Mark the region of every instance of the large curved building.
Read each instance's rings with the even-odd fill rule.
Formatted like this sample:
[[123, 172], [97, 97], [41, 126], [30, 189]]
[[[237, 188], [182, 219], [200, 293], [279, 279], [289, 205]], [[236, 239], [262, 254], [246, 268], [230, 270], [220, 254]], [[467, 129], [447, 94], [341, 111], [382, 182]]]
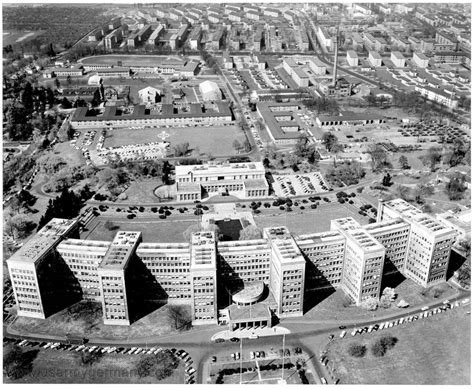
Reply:
[[[284, 226], [265, 228], [261, 239], [218, 242], [215, 232], [203, 231], [194, 233], [188, 243], [141, 243], [141, 232], [119, 231], [112, 242], [77, 239], [78, 222], [74, 220], [53, 219], [7, 261], [9, 271], [20, 316], [44, 318], [82, 299], [94, 300], [102, 303], [105, 324], [128, 325], [136, 319], [134, 311], [138, 302], [163, 300], [168, 303], [190, 304], [193, 324], [209, 324], [226, 321], [231, 330], [246, 327], [271, 325], [272, 314], [281, 318], [300, 316], [304, 314], [304, 300], [328, 287], [339, 287], [358, 305], [368, 298], [378, 298], [381, 293], [381, 283], [384, 275], [398, 270], [424, 288], [446, 281], [450, 250], [458, 234], [457, 230], [399, 199], [380, 203], [377, 223], [362, 226], [350, 217], [331, 221], [331, 231], [295, 236]], [[218, 306], [218, 297], [220, 293], [228, 294], [228, 306]], [[222, 308], [227, 312], [223, 321]], [[143, 277], [137, 277], [137, 268]]]

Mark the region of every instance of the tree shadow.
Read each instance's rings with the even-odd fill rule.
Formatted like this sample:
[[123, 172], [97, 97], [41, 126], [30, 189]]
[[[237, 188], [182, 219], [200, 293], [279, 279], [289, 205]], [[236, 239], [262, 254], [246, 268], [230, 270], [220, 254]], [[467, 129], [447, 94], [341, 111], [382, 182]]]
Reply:
[[150, 271], [135, 254], [130, 260], [126, 273], [127, 304], [128, 302], [130, 324], [135, 322], [159, 308], [167, 304], [168, 300], [168, 295]]

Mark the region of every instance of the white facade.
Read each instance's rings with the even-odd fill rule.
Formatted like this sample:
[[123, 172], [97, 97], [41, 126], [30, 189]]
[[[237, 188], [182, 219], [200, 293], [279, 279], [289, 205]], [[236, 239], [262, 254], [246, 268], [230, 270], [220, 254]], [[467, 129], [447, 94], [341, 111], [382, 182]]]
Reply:
[[199, 89], [202, 95], [202, 99], [205, 101], [211, 101], [222, 100], [222, 94], [218, 85], [214, 82], [207, 80], [199, 84]]

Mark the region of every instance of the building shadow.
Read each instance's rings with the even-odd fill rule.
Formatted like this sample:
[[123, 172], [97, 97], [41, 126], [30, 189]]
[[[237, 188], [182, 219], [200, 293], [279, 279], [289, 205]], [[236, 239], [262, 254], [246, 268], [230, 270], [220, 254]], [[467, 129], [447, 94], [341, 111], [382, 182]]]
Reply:
[[459, 270], [466, 260], [466, 258], [461, 254], [454, 250], [451, 250], [448, 264], [447, 275], [447, 279], [450, 279], [454, 274], [457, 270]]
[[384, 269], [381, 284], [381, 293], [387, 287], [391, 288], [395, 288], [405, 281], [406, 277], [394, 266], [392, 262], [388, 261], [384, 265]]
[[49, 257], [40, 264], [37, 271], [38, 280], [45, 317], [50, 316], [82, 300], [83, 296], [82, 289], [78, 281], [69, 267], [59, 254], [55, 253], [51, 253]]
[[130, 324], [137, 321], [168, 303], [168, 295], [150, 271], [136, 255], [133, 255], [126, 270], [126, 280], [127, 300], [129, 311]]
[[336, 290], [335, 288], [322, 272], [312, 261], [306, 258], [306, 254], [302, 253], [306, 260], [305, 279], [305, 291], [303, 309], [304, 314], [306, 313], [333, 294]]

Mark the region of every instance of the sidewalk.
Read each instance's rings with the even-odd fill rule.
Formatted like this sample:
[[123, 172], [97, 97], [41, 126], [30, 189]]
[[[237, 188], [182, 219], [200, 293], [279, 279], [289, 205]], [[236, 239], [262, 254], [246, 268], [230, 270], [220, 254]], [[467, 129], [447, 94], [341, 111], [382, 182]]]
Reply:
[[221, 339], [228, 340], [232, 338], [243, 338], [241, 339], [249, 338], [254, 336], [261, 337], [265, 337], [278, 335], [289, 334], [290, 332], [287, 328], [276, 326], [271, 328], [251, 329], [244, 329], [232, 331], [228, 330], [215, 333], [211, 338], [211, 341], [215, 341], [217, 339]]

